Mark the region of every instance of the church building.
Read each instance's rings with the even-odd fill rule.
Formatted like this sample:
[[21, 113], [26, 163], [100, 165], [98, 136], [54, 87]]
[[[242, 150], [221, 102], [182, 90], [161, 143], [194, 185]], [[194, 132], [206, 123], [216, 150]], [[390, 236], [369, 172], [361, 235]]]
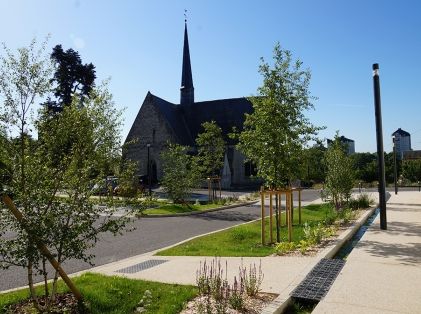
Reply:
[[225, 188], [248, 185], [253, 183], [250, 177], [254, 170], [249, 163], [245, 163], [244, 156], [235, 149], [235, 142], [227, 137], [234, 127], [238, 130], [242, 129], [246, 113], [252, 113], [252, 104], [247, 98], [237, 98], [195, 102], [187, 28], [187, 24], [185, 22], [181, 86], [180, 91], [180, 104], [174, 104], [148, 92], [126, 139], [126, 143], [133, 142], [133, 144], [128, 144], [124, 151], [125, 158], [138, 162], [138, 175], [147, 175], [148, 171], [147, 166], [149, 160], [151, 176], [154, 182], [158, 181], [163, 177], [162, 165], [160, 157], [161, 152], [166, 149], [168, 141], [191, 147], [192, 152], [196, 152], [195, 143], [196, 136], [203, 131], [201, 124], [205, 122], [215, 121], [222, 130], [227, 145], [224, 160], [224, 166], [221, 170], [221, 185]]

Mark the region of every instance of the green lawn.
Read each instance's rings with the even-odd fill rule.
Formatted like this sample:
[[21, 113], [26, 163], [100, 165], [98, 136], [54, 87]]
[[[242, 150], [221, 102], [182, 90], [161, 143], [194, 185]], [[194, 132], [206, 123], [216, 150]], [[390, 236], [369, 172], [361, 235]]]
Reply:
[[[133, 280], [115, 276], [111, 277], [97, 274], [87, 273], [72, 279], [80, 290], [86, 301], [90, 304], [91, 314], [116, 314], [133, 313], [146, 290], [150, 290], [152, 297], [151, 305], [147, 309], [147, 313], [160, 313], [164, 314], [175, 313], [179, 313], [187, 302], [192, 299], [197, 295], [197, 289], [192, 286], [174, 285], [138, 280]], [[5, 294], [0, 294], [0, 313], [4, 313], [4, 307], [29, 297], [28, 289], [25, 289]], [[60, 281], [59, 292], [67, 291], [66, 287]], [[42, 291], [41, 287], [37, 287], [39, 291]]]
[[159, 206], [155, 208], [153, 208], [147, 209], [142, 212], [146, 215], [151, 214], [170, 214], [185, 213], [198, 211], [202, 211], [214, 208], [221, 207], [222, 205], [215, 204], [211, 203], [211, 204], [203, 204], [198, 205], [194, 204], [189, 204], [189, 206], [187, 206], [183, 204], [167, 204]]
[[[155, 255], [170, 256], [238, 256], [267, 256], [275, 252], [272, 245], [267, 245], [263, 246], [261, 243], [261, 222], [257, 221], [231, 228], [227, 230], [200, 237], [174, 247], [159, 252]], [[303, 237], [303, 225], [306, 221], [312, 224], [324, 220], [330, 211], [330, 205], [326, 204], [310, 205], [302, 208], [302, 225], [298, 225], [298, 209], [294, 210], [293, 242], [299, 242]], [[283, 212], [282, 216], [281, 241], [287, 241], [288, 234], [285, 224], [285, 217]], [[266, 217], [266, 238], [269, 242], [269, 219]], [[276, 229], [274, 226], [273, 233], [274, 242], [276, 240]]]

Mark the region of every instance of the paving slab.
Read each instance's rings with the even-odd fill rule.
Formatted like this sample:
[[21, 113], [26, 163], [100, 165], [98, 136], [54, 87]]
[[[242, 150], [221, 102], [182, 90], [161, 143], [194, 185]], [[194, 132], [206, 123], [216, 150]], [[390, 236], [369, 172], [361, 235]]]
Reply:
[[348, 257], [345, 266], [326, 296], [317, 306], [313, 312], [314, 313], [421, 313], [421, 192], [409, 191], [392, 195], [387, 205], [387, 222], [388, 230], [380, 230], [379, 215]]
[[[147, 254], [145, 255], [93, 268], [89, 271], [109, 275], [116, 275], [134, 279], [139, 279], [170, 283], [196, 285], [196, 272], [206, 260], [208, 267], [215, 257], [159, 256], [155, 256]], [[317, 256], [307, 257], [301, 257], [288, 256], [284, 257], [247, 257], [243, 258], [229, 257], [223, 257], [219, 259], [224, 275], [227, 274], [228, 281], [232, 284], [235, 275], [238, 280], [239, 268], [242, 265], [249, 270], [251, 265], [255, 265], [258, 271], [260, 263], [264, 278], [261, 288], [266, 292], [280, 294], [299, 278], [303, 273], [307, 273], [317, 262]], [[167, 261], [156, 266], [140, 271], [133, 273], [122, 273], [117, 271], [149, 260], [160, 260]]]

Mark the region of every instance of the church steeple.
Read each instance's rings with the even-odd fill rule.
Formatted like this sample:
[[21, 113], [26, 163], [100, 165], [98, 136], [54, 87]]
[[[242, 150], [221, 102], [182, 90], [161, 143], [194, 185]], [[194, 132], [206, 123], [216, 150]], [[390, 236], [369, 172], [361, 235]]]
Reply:
[[183, 53], [182, 76], [180, 92], [180, 103], [181, 105], [194, 103], [194, 91], [192, 75], [190, 58], [188, 38], [187, 27], [187, 21], [185, 20], [184, 40]]

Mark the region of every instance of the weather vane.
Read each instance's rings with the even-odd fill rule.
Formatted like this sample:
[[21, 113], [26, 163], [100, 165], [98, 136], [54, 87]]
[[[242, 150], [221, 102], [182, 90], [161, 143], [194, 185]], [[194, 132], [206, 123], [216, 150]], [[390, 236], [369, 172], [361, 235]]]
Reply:
[[185, 22], [187, 22], [187, 9], [184, 9], [184, 12]]

